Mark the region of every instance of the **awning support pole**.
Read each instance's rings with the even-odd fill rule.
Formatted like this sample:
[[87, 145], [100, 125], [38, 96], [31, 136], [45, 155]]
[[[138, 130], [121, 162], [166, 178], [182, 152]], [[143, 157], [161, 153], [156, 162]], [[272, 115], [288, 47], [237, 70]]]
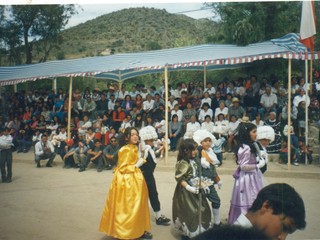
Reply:
[[207, 76], [206, 65], [204, 65], [204, 88], [206, 88], [207, 82]]
[[52, 90], [54, 90], [55, 95], [57, 92], [57, 80], [55, 77], [52, 82]]
[[169, 67], [165, 66], [165, 72], [164, 70], [165, 78], [165, 124], [166, 122], [165, 131], [165, 145], [166, 149], [165, 154], [165, 164], [167, 164], [168, 160], [168, 136], [169, 138], [168, 129], [169, 124], [168, 113], [168, 68]]
[[71, 138], [71, 111], [72, 105], [71, 107], [72, 99], [72, 83], [73, 79], [71, 75], [69, 85], [69, 90], [68, 107], [68, 115], [67, 132], [67, 139], [70, 140]]
[[288, 125], [288, 130], [287, 134], [288, 138], [287, 142], [288, 156], [288, 170], [291, 170], [291, 134], [290, 130], [291, 126], [291, 103], [292, 105], [291, 97], [292, 93], [291, 82], [291, 60], [289, 57], [288, 64], [288, 103], [287, 107]]

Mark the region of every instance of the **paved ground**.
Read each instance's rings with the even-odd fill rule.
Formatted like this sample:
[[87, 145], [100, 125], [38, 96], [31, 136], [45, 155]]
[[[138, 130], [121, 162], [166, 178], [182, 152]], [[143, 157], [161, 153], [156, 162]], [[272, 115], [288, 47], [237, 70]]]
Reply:
[[[83, 240], [111, 240], [107, 236], [97, 231], [107, 192], [113, 176], [111, 171], [96, 172], [93, 168], [81, 173], [74, 169], [63, 169], [61, 159], [56, 157], [54, 168], [36, 168], [33, 159], [32, 153], [22, 154], [14, 154], [13, 182], [9, 184], [5, 183], [0, 184], [0, 240], [68, 240], [72, 239]], [[319, 189], [320, 169], [316, 162], [312, 165], [293, 167], [289, 171], [286, 165], [280, 165], [276, 163], [269, 163], [269, 169], [266, 175], [266, 183], [286, 182], [294, 186], [304, 198], [307, 212], [307, 227], [304, 231], [300, 231], [289, 237], [290, 240], [301, 239], [320, 239], [319, 217], [320, 213], [319, 207], [320, 195]], [[163, 213], [171, 218], [171, 203], [174, 189], [176, 184], [174, 180], [174, 171], [175, 157], [172, 152], [166, 163], [160, 161], [155, 174]], [[223, 166], [218, 169], [224, 186], [218, 191], [222, 200], [221, 213], [222, 219], [226, 219], [233, 185], [233, 180], [231, 175], [235, 168], [235, 163], [229, 155]], [[170, 227], [157, 226], [152, 218], [152, 232], [155, 240], [172, 240], [179, 239]]]

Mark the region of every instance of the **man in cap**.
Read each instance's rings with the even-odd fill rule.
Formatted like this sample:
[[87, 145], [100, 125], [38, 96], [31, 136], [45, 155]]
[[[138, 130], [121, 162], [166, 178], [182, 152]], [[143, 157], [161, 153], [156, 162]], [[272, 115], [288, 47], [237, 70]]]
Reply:
[[229, 118], [229, 122], [230, 120], [230, 116], [234, 115], [238, 118], [241, 118], [246, 115], [246, 113], [244, 109], [239, 103], [239, 99], [235, 97], [233, 98], [232, 99], [232, 104], [229, 108], [228, 112]]

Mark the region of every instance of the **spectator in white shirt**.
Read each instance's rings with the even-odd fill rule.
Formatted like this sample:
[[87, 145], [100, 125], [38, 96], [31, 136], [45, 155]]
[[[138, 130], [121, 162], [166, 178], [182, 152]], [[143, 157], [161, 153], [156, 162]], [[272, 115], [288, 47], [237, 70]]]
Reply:
[[142, 87], [140, 92], [140, 96], [141, 95], [143, 100], [146, 100], [149, 94], [152, 98], [152, 96], [148, 93], [148, 89], [146, 87]]
[[213, 122], [211, 121], [211, 117], [208, 115], [205, 116], [205, 120], [206, 121], [202, 122], [201, 127], [201, 129], [204, 129], [210, 132], [211, 133], [213, 133], [214, 129], [214, 125], [215, 126]]
[[173, 107], [175, 108], [171, 111], [171, 116], [177, 115], [178, 119], [178, 122], [181, 122], [183, 117], [183, 113], [182, 110], [179, 109], [179, 104], [177, 104]]
[[146, 114], [149, 114], [150, 111], [151, 113], [154, 107], [154, 100], [153, 100], [151, 95], [149, 94], [148, 94], [146, 99], [143, 103], [143, 109]]
[[181, 98], [182, 87], [181, 83], [178, 83], [177, 86], [177, 88], [172, 90], [172, 94], [176, 97], [174, 98]]
[[229, 128], [229, 121], [223, 116], [225, 115], [221, 113], [216, 117], [218, 118], [216, 122], [213, 124], [215, 125], [214, 132], [216, 132], [225, 136], [229, 135], [228, 134]]
[[305, 92], [306, 91], [309, 90], [309, 84], [305, 83], [305, 79], [304, 78], [300, 78], [299, 84], [299, 88], [303, 88]]
[[208, 81], [207, 86], [208, 87], [204, 88], [204, 92], [209, 92], [207, 93], [211, 96], [215, 95], [216, 91], [216, 90], [210, 81], [209, 83]]
[[261, 120], [261, 114], [259, 113], [257, 113], [255, 117], [255, 118], [256, 119], [251, 122], [257, 126], [257, 127], [262, 126], [264, 125], [264, 121]]
[[187, 138], [192, 138], [194, 133], [196, 130], [200, 130], [201, 128], [200, 123], [196, 121], [196, 117], [194, 115], [192, 116], [191, 117], [191, 122], [187, 123], [186, 130], [186, 132], [184, 136], [185, 140]]
[[35, 146], [35, 162], [37, 163], [37, 167], [39, 168], [41, 167], [40, 162], [40, 160], [43, 160], [48, 159], [46, 166], [47, 167], [52, 167], [52, 164], [56, 154], [54, 151], [54, 147], [50, 141], [48, 141], [48, 139], [47, 135], [43, 134], [41, 137], [41, 141], [37, 142]]
[[86, 133], [88, 128], [92, 127], [92, 122], [88, 120], [90, 119], [88, 117], [86, 114], [83, 118], [83, 120], [80, 124], [80, 126], [78, 130], [78, 132], [80, 136], [84, 136]]
[[168, 105], [169, 111], [172, 111], [173, 110], [175, 105], [178, 104], [178, 103], [177, 99], [176, 101], [174, 95], [171, 95], [169, 98]]
[[212, 120], [213, 114], [213, 113], [212, 109], [209, 108], [209, 104], [208, 103], [204, 103], [201, 110], [200, 111], [198, 118], [198, 120], [200, 123], [204, 122], [206, 114], [207, 115], [209, 115]]
[[124, 84], [121, 86], [121, 90], [119, 91], [118, 98], [120, 100], [124, 100], [122, 99], [126, 98], [124, 97], [130, 93], [126, 90], [126, 86]]
[[307, 97], [305, 94], [305, 90], [303, 88], [299, 88], [299, 95], [295, 96], [293, 100], [293, 105], [296, 107], [298, 107], [300, 102], [302, 101], [306, 102], [306, 107], [309, 107], [310, 103], [310, 99], [308, 95]]
[[209, 108], [211, 108], [212, 100], [210, 97], [208, 92], [204, 92], [204, 97], [201, 101], [201, 106], [202, 108], [204, 103], [208, 103], [209, 104]]
[[215, 119], [216, 121], [219, 114], [223, 114], [226, 119], [228, 116], [228, 109], [225, 105], [225, 103], [222, 99], [219, 103], [219, 107], [215, 109]]
[[260, 103], [262, 107], [259, 110], [260, 113], [261, 115], [263, 119], [265, 115], [265, 113], [276, 112], [277, 101], [277, 97], [275, 94], [271, 93], [271, 87], [267, 86], [266, 88], [266, 92], [261, 97]]
[[166, 123], [164, 119], [159, 120], [161, 119], [157, 120], [156, 121], [155, 126], [154, 126], [157, 132], [160, 139], [164, 137], [165, 135], [165, 131]]
[[110, 97], [110, 98], [108, 102], [108, 110], [109, 114], [113, 111], [115, 110], [115, 106], [116, 102], [115, 96], [113, 93]]

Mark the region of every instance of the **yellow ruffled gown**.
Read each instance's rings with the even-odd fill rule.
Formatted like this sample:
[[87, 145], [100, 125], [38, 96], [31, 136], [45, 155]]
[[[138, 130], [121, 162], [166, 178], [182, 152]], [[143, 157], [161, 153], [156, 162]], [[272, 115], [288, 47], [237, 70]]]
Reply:
[[136, 145], [127, 144], [119, 150], [117, 167], [115, 168], [113, 181], [109, 190], [101, 220], [99, 230], [106, 233], [106, 234], [115, 238], [124, 239], [135, 239], [140, 237], [146, 231], [150, 231], [150, 216], [148, 202], [148, 190], [142, 173], [140, 168], [134, 167], [138, 159], [138, 149]]

